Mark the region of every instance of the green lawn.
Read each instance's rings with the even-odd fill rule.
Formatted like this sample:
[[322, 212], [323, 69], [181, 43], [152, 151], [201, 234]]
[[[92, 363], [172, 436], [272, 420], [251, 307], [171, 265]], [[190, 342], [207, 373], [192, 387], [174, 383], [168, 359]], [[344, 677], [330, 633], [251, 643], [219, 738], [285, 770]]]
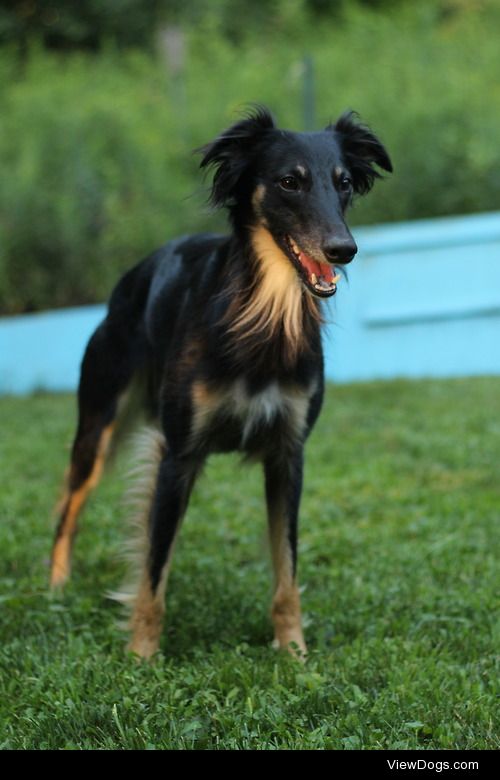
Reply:
[[154, 664], [139, 664], [124, 652], [124, 638], [118, 627], [120, 607], [104, 596], [121, 581], [120, 543], [126, 536], [121, 498], [126, 463], [119, 459], [86, 509], [76, 549], [73, 581], [62, 598], [50, 599], [46, 582], [53, 521], [50, 514], [58, 493], [74, 425], [74, 400], [66, 395], [0, 400], [1, 429], [0, 544], [1, 549], [0, 746], [4, 748], [480, 748], [498, 747], [495, 611], [498, 588], [498, 522], [500, 511], [500, 378], [436, 382], [392, 382], [330, 388], [320, 422], [309, 444], [301, 523], [300, 570], [310, 659], [305, 668], [271, 649], [270, 584], [260, 472], [231, 458], [213, 458], [196, 489], [176, 552], [168, 596], [168, 620], [163, 639], [163, 655]]

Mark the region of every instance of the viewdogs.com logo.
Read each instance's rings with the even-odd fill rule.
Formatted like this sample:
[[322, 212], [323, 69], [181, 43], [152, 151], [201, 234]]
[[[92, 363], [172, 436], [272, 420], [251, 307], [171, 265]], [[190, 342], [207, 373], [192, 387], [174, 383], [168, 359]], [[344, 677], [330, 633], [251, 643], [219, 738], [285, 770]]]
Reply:
[[414, 761], [409, 761], [387, 760], [387, 763], [390, 770], [427, 770], [440, 772], [452, 769], [457, 770], [479, 770], [479, 765], [477, 761], [457, 761], [452, 763], [445, 761], [438, 761], [434, 762], [423, 759], [418, 759]]

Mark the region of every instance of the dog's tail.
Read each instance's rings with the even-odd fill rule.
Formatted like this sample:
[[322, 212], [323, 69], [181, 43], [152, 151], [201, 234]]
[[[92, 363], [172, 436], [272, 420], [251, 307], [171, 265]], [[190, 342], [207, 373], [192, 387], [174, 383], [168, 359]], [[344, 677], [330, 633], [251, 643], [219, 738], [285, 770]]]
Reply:
[[129, 483], [124, 498], [128, 511], [127, 526], [129, 527], [128, 538], [123, 546], [123, 557], [127, 562], [127, 575], [119, 590], [109, 593], [109, 597], [119, 602], [131, 610], [135, 602], [146, 561], [149, 519], [151, 506], [154, 497], [159, 467], [166, 450], [166, 441], [164, 435], [156, 428], [144, 426], [133, 437], [132, 451], [133, 463], [128, 475]]

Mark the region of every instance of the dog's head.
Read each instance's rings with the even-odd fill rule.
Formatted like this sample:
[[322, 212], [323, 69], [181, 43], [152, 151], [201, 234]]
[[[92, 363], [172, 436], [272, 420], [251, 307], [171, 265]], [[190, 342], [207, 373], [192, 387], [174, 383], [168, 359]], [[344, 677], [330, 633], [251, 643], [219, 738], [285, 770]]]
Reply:
[[259, 107], [246, 118], [232, 126], [213, 141], [201, 149], [203, 156], [201, 167], [211, 166], [215, 169], [211, 194], [212, 204], [229, 208], [235, 228], [251, 229], [268, 235], [294, 267], [306, 288], [317, 297], [329, 297], [336, 292], [336, 266], [349, 263], [358, 250], [345, 221], [345, 213], [354, 195], [367, 193], [380, 175], [374, 166], [392, 172], [391, 162], [384, 147], [371, 130], [358, 122], [355, 112], [347, 112], [321, 132], [297, 133], [278, 129], [268, 111]]

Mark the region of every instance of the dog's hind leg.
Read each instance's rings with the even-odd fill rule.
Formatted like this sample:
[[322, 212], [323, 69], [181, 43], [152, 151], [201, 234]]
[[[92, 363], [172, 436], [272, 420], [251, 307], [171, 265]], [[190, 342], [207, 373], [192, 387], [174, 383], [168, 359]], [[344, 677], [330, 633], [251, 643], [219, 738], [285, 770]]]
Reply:
[[300, 450], [286, 461], [270, 456], [264, 462], [266, 495], [272, 558], [274, 573], [274, 593], [271, 612], [275, 630], [275, 644], [280, 648], [288, 650], [303, 661], [307, 651], [302, 631], [300, 603], [300, 596], [296, 578], [297, 560], [297, 540], [298, 514], [302, 485], [303, 458]]
[[147, 529], [144, 557], [137, 594], [130, 599], [132, 603], [132, 612], [130, 623], [132, 634], [128, 649], [142, 658], [150, 658], [159, 648], [165, 605], [165, 593], [175, 540], [184, 513], [186, 509], [199, 465], [176, 458], [167, 448], [159, 464], [156, 481], [156, 486], [146, 519]]
[[53, 588], [64, 585], [70, 575], [72, 546], [77, 529], [78, 516], [89, 494], [99, 481], [113, 432], [120, 394], [126, 389], [131, 378], [134, 367], [127, 343], [115, 340], [106, 319], [96, 331], [89, 342], [83, 361], [78, 395], [79, 413], [78, 427], [72, 448], [71, 461], [65, 494], [61, 504], [59, 519], [52, 550], [50, 583]]
[[61, 506], [58, 524], [52, 550], [50, 583], [54, 588], [64, 585], [70, 575], [72, 546], [77, 529], [77, 520], [81, 510], [91, 490], [98, 484], [112, 435], [114, 424], [112, 418], [106, 425], [102, 417], [83, 414], [74, 443], [67, 488]]

